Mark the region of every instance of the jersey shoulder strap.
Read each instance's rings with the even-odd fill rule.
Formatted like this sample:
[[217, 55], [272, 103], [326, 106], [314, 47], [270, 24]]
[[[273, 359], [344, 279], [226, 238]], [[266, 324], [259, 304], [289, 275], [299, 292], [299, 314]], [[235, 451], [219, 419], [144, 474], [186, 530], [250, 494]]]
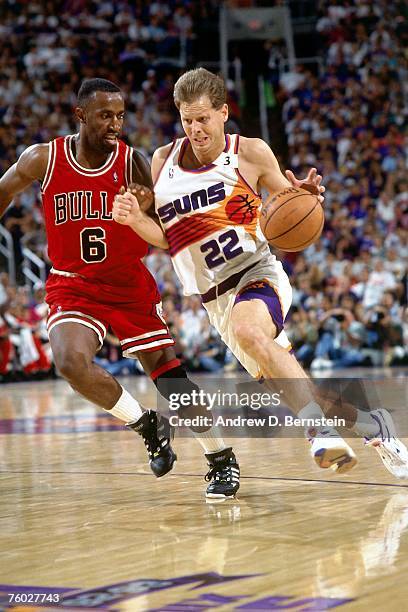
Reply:
[[48, 143], [48, 158], [46, 170], [41, 186], [41, 190], [42, 194], [44, 194], [51, 181], [54, 171], [58, 153], [58, 157], [60, 157], [64, 150], [64, 137], [58, 137]]
[[225, 169], [238, 169], [238, 158], [239, 136], [238, 134], [225, 134], [225, 147], [217, 159], [213, 162], [215, 166], [223, 167]]
[[168, 167], [172, 168], [171, 167], [178, 164], [179, 157], [181, 148], [185, 139], [181, 138], [173, 141], [162, 164], [158, 174], [154, 183], [155, 187], [159, 179], [163, 175], [163, 171]]

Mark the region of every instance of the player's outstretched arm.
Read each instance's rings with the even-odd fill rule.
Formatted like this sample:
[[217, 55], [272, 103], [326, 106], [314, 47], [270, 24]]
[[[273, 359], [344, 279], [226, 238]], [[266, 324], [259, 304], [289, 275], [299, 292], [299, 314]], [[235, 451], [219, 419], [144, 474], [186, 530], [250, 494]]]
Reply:
[[48, 154], [49, 148], [48, 144], [37, 144], [29, 147], [23, 152], [15, 164], [12, 165], [0, 179], [0, 217], [3, 215], [14, 196], [23, 191], [28, 187], [36, 180], [42, 181], [45, 175], [48, 161]]
[[[165, 249], [169, 247], [163, 231], [153, 218], [149, 216], [146, 212], [142, 211], [137, 198], [130, 190], [116, 195], [113, 204], [113, 219], [120, 224], [129, 226], [134, 231], [143, 239], [150, 244]], [[143, 186], [139, 188], [143, 191]]]
[[271, 194], [282, 190], [290, 186], [301, 187], [306, 189], [319, 196], [319, 200], [323, 201], [323, 196], [321, 195], [325, 189], [321, 184], [322, 177], [317, 174], [316, 168], [312, 168], [305, 179], [297, 179], [291, 170], [286, 171], [286, 177], [281, 171], [276, 158], [269, 146], [263, 140], [256, 138], [240, 138], [240, 155], [243, 159], [243, 163], [255, 168], [255, 175], [257, 179], [257, 190], [264, 189]]
[[[154, 203], [153, 183], [151, 169], [149, 164], [145, 157], [138, 151], [133, 148], [131, 182], [126, 193], [124, 188], [121, 189], [113, 204], [113, 217], [115, 221], [121, 224], [130, 226], [136, 233], [150, 244], [166, 249], [168, 245], [156, 214]], [[129, 194], [125, 198], [121, 197], [127, 193]]]

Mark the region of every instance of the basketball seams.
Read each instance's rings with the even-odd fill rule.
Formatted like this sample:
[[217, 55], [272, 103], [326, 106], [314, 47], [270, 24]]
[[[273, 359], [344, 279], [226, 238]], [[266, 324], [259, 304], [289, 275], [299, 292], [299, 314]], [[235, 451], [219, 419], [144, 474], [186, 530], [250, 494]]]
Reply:
[[318, 200], [313, 208], [301, 219], [294, 224], [294, 225], [287, 229], [282, 233], [278, 235], [270, 237], [269, 240], [275, 240], [287, 234], [308, 218], [313, 212], [319, 204]]
[[[317, 196], [303, 189], [291, 188], [275, 194], [261, 213], [260, 227], [270, 246], [289, 252], [301, 251], [318, 240], [324, 226], [324, 211]], [[272, 232], [278, 232], [273, 235], [268, 234], [269, 226]], [[280, 212], [279, 211], [286, 203], [288, 207]], [[295, 201], [298, 197], [303, 198], [300, 203]], [[305, 196], [312, 196], [313, 201], [308, 200]], [[274, 225], [268, 226], [272, 218]]]
[[[289, 249], [286, 248], [287, 252], [295, 252], [302, 249], [306, 248], [315, 242], [322, 232], [324, 225], [325, 220], [323, 216], [322, 221], [318, 229], [313, 236], [303, 243], [299, 244], [300, 245], [293, 246]], [[283, 247], [274, 247], [284, 251], [286, 249]]]
[[[264, 227], [263, 231], [266, 232], [268, 225], [270, 221], [278, 210], [283, 206], [287, 204], [293, 200], [299, 197], [305, 197], [309, 196], [317, 199], [317, 196], [313, 195], [308, 192], [306, 194], [304, 193], [298, 193], [283, 202], [274, 210], [272, 215], [268, 218]], [[266, 212], [268, 207], [270, 206], [271, 202], [270, 202], [265, 209], [262, 210], [261, 215], [265, 210], [265, 214]]]
[[321, 234], [324, 226], [324, 217], [318, 229], [309, 239], [302, 243], [295, 246], [291, 246], [290, 248], [281, 246], [275, 246], [275, 248], [288, 252], [296, 252], [302, 250], [306, 248], [315, 242]]

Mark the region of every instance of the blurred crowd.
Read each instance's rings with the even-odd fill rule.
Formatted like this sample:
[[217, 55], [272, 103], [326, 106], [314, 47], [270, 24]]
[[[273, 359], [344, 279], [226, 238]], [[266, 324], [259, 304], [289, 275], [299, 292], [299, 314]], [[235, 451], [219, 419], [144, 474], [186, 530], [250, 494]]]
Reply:
[[324, 176], [326, 225], [321, 240], [294, 259], [284, 258], [294, 289], [294, 304], [288, 330], [298, 357], [305, 365], [317, 369], [362, 365], [390, 365], [408, 362], [407, 264], [408, 260], [408, 199], [406, 122], [407, 116], [407, 82], [408, 70], [406, 8], [402, 3], [350, 1], [322, 3], [317, 29], [322, 39], [323, 74], [316, 75], [301, 66], [283, 77], [279, 94], [283, 103], [283, 120], [289, 148], [289, 167], [302, 177], [312, 165]]
[[200, 1], [192, 3], [185, 0], [159, 0], [148, 3], [141, 0], [114, 2], [110, 0], [68, 0], [61, 2], [54, 0], [36, 0], [29, 2], [18, 0], [3, 0], [0, 10], [0, 169], [5, 170], [24, 148], [36, 142], [46, 142], [56, 136], [74, 132], [76, 128], [72, 112], [80, 83], [84, 78], [98, 76], [118, 82], [127, 95], [126, 135], [132, 145], [150, 153], [158, 146], [171, 140], [174, 134], [176, 116], [172, 103], [172, 86], [180, 61], [189, 62], [192, 55], [195, 29], [194, 23], [211, 13], [212, 2]]
[[[301, 66], [286, 74], [274, 70], [273, 87], [282, 107], [282, 121], [288, 141], [288, 166], [300, 177], [313, 165], [324, 175], [326, 224], [321, 241], [300, 254], [276, 253], [283, 261], [294, 288], [294, 304], [287, 327], [297, 356], [306, 367], [316, 369], [363, 365], [394, 365], [407, 362], [408, 330], [407, 293], [408, 229], [407, 142], [405, 137], [408, 48], [403, 4], [398, 2], [347, 0], [343, 3], [321, 2], [317, 30], [321, 40], [322, 74], [317, 74]], [[218, 5], [216, 1], [160, 0], [154, 2], [97, 0], [36, 1], [4, 0], [0, 8], [0, 173], [4, 172], [27, 146], [77, 131], [72, 112], [80, 82], [85, 77], [100, 76], [119, 83], [128, 97], [124, 139], [150, 157], [154, 149], [181, 134], [172, 98], [172, 87], [181, 69], [199, 59], [199, 33], [205, 23], [216, 20]], [[24, 287], [11, 287], [5, 274], [0, 281], [0, 378], [16, 371], [25, 377], [53, 370], [44, 325], [46, 310], [42, 285], [31, 295]], [[213, 371], [238, 368], [238, 364], [211, 328], [198, 297], [183, 297], [167, 254], [154, 249], [146, 259], [162, 291], [165, 316], [189, 369]], [[48, 263], [39, 187], [17, 196], [2, 221], [13, 236], [16, 264], [21, 270], [22, 248], [26, 246]], [[137, 362], [122, 359], [116, 338], [109, 336], [98, 360], [114, 374], [141, 369]]]
[[[149, 158], [157, 147], [166, 144], [182, 132], [172, 97], [174, 83], [182, 69], [197, 59], [202, 45], [208, 44], [206, 24], [217, 23], [218, 3], [214, 0], [160, 0], [149, 2], [142, 0], [102, 0], [66, 0], [62, 2], [55, 0], [4, 0], [0, 5], [0, 176], [28, 146], [78, 131], [73, 113], [76, 103], [76, 94], [83, 79], [96, 76], [118, 82], [126, 97], [126, 118], [123, 135], [125, 140]], [[22, 247], [26, 246], [46, 260], [46, 240], [38, 185], [15, 198], [3, 221], [13, 237], [17, 268], [22, 262]]]
[[46, 326], [48, 307], [45, 301], [45, 291], [43, 286], [34, 287], [32, 292], [23, 286], [17, 287], [10, 284], [7, 273], [0, 273], [0, 381], [35, 379], [43, 378], [53, 373], [52, 358]]

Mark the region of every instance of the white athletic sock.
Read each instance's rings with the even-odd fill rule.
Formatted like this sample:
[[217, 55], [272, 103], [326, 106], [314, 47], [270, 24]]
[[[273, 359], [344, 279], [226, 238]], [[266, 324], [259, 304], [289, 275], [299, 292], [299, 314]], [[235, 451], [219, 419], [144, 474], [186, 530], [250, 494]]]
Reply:
[[300, 410], [297, 416], [302, 419], [311, 419], [320, 418], [324, 416], [323, 412], [319, 405], [315, 401], [311, 401], [304, 407]]
[[[302, 419], [320, 419], [325, 416], [323, 412], [318, 404], [314, 401], [310, 401], [309, 403], [300, 410], [297, 416]], [[305, 425], [304, 431], [305, 435], [309, 440], [309, 432], [312, 426], [310, 425]], [[322, 427], [314, 427], [317, 431]]]
[[136, 399], [134, 398], [122, 387], [122, 394], [117, 402], [112, 409], [106, 411], [121, 420], [127, 423], [132, 422], [138, 420], [142, 416], [143, 412], [140, 405]]
[[203, 448], [206, 454], [212, 453], [223, 450], [227, 447], [222, 437], [219, 436], [218, 428], [213, 426], [208, 431], [204, 432], [193, 432], [196, 439]]
[[370, 412], [359, 410], [357, 408], [357, 416], [356, 421], [353, 427], [352, 426], [350, 430], [363, 437], [371, 438], [376, 436], [379, 432], [380, 429], [378, 424], [372, 417]]

